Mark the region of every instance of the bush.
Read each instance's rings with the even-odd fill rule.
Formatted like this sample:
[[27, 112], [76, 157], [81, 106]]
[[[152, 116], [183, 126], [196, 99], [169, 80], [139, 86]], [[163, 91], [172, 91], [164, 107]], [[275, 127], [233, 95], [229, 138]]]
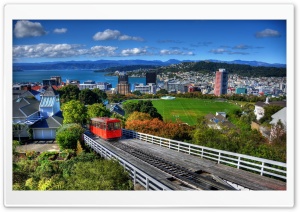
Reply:
[[72, 123], [74, 124], [65, 124], [57, 130], [56, 139], [59, 146], [62, 150], [67, 149], [77, 150], [77, 142], [80, 138], [81, 139], [82, 134], [84, 131], [84, 129], [78, 124]]

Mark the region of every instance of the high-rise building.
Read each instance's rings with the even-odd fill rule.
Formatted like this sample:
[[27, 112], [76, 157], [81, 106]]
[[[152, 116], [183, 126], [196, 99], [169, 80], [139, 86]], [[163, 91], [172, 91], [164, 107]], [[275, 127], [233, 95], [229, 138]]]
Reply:
[[157, 74], [154, 72], [149, 72], [147, 73], [146, 74], [146, 85], [150, 83], [155, 84], [156, 84], [156, 80]]
[[126, 95], [126, 94], [130, 93], [130, 84], [128, 82], [128, 75], [124, 74], [120, 74], [118, 78], [117, 91], [118, 94]]
[[214, 94], [217, 96], [221, 96], [219, 95], [225, 94], [227, 93], [228, 79], [228, 71], [227, 73], [226, 69], [218, 69], [220, 70], [216, 72], [215, 84], [214, 89]]
[[119, 83], [117, 86], [117, 93], [120, 94], [125, 95], [129, 93], [130, 93], [130, 84], [126, 83], [122, 84], [124, 83]]
[[127, 83], [127, 85], [129, 81], [128, 80], [128, 75], [124, 74], [120, 74], [118, 77], [118, 84], [123, 83], [123, 84]]

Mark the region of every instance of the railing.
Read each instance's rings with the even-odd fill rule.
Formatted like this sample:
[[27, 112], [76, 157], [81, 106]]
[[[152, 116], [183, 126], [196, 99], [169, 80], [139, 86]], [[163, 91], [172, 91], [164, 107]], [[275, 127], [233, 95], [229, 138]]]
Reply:
[[263, 176], [279, 178], [280, 179], [286, 180], [286, 163], [279, 162], [256, 157], [241, 154], [225, 151], [215, 149], [197, 145], [187, 143], [169, 139], [129, 130], [123, 129], [123, 136], [134, 138], [154, 144], [181, 152], [207, 159], [215, 161], [219, 164], [223, 164], [240, 169], [257, 173]]
[[115, 159], [129, 172], [130, 176], [133, 180], [134, 184], [138, 183], [148, 190], [171, 190], [171, 189], [145, 173], [114, 153], [109, 150], [103, 146], [95, 140], [92, 139], [92, 138], [85, 134], [83, 134], [83, 137], [86, 144], [103, 157], [109, 159]]

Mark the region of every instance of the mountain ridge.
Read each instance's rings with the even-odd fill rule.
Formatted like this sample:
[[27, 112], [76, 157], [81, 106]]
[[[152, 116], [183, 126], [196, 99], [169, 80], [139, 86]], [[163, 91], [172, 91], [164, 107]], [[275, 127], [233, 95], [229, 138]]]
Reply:
[[240, 64], [253, 66], [257, 66], [286, 68], [286, 64], [275, 63], [273, 64], [268, 63], [259, 61], [247, 61], [241, 60], [225, 61], [209, 59], [210, 60], [183, 60], [171, 59], [166, 61], [156, 60], [101, 60], [91, 61], [87, 60], [83, 61], [66, 61], [50, 62], [28, 63], [13, 63], [13, 69], [20, 70], [18, 69], [27, 70], [39, 70], [39, 69], [43, 70], [64, 69], [98, 69], [100, 70], [112, 67], [120, 66], [135, 65], [149, 65], [166, 66], [174, 64], [177, 64], [185, 62], [202, 62], [200, 61], [214, 62], [232, 64]]

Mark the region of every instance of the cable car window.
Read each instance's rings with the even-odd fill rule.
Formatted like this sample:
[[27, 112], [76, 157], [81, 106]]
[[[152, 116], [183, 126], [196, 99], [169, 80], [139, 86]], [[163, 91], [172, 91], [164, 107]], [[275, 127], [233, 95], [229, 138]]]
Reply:
[[114, 123], [108, 123], [108, 129], [106, 130], [114, 130]]
[[120, 122], [115, 122], [114, 125], [114, 129], [117, 130], [121, 128], [120, 126]]

